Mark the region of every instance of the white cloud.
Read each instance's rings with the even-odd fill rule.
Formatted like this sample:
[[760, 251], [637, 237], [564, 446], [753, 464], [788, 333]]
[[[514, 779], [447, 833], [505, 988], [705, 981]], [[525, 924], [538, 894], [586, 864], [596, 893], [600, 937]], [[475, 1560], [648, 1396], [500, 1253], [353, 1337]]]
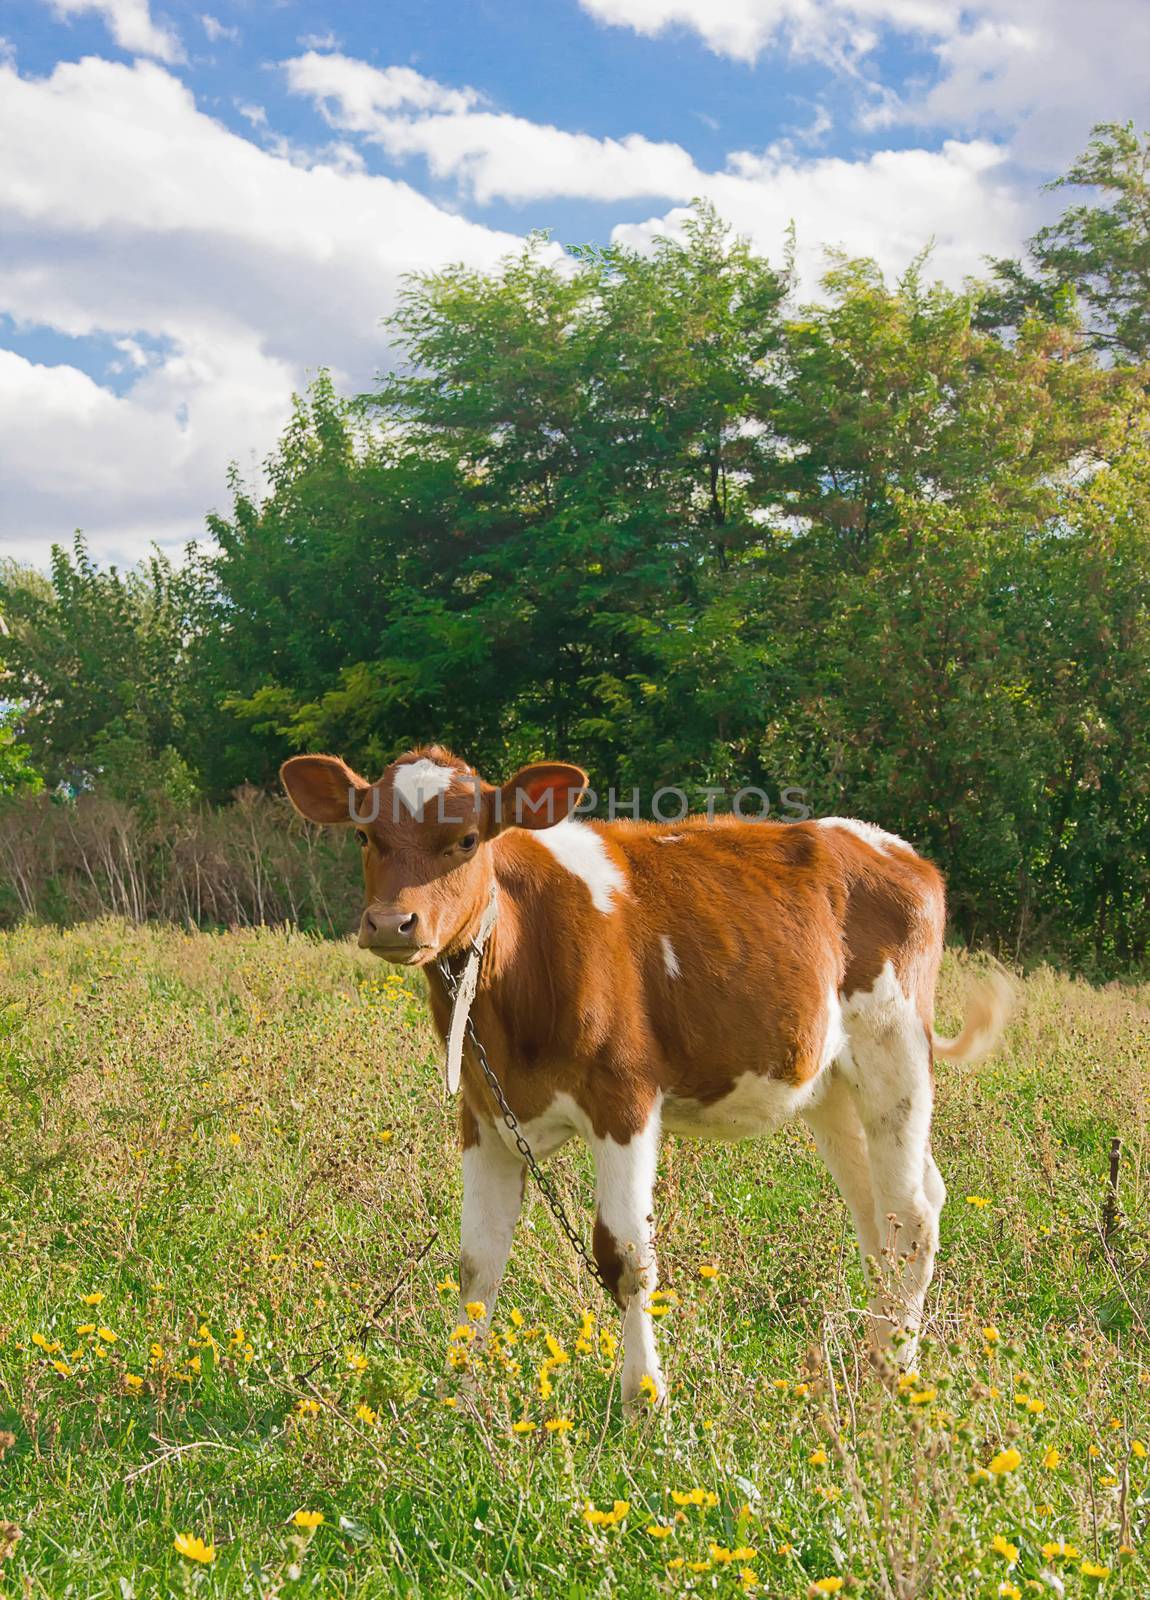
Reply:
[[85, 59], [36, 80], [0, 67], [0, 229], [6, 244], [0, 271], [0, 307], [28, 329], [43, 326], [80, 338], [113, 340], [130, 387], [118, 395], [72, 365], [42, 366], [5, 351], [0, 369], [0, 548], [7, 553], [63, 537], [82, 524], [98, 548], [125, 556], [155, 537], [182, 539], [198, 532], [204, 510], [225, 500], [225, 470], [233, 457], [247, 470], [273, 446], [292, 394], [318, 365], [330, 365], [348, 385], [365, 386], [390, 357], [380, 318], [392, 306], [401, 273], [459, 259], [490, 267], [519, 241], [445, 212], [403, 183], [292, 152], [292, 160], [258, 147], [201, 113], [184, 85], [158, 65]]
[[[1014, 157], [1043, 172], [1058, 171], [1082, 145], [1092, 122], [1147, 117], [1146, 62], [1150, 57], [1150, 9], [1145, 0], [975, 0], [963, 6], [948, 0], [579, 0], [584, 10], [601, 22], [652, 36], [677, 28], [691, 30], [715, 53], [751, 63], [774, 45], [826, 60], [852, 76], [863, 103], [862, 123], [870, 127], [906, 123], [945, 128], [950, 132], [1010, 132]], [[868, 56], [890, 31], [910, 36], [935, 56], [933, 79], [897, 88], [874, 78]]]
[[[808, 288], [817, 282], [825, 244], [841, 244], [854, 253], [873, 254], [887, 271], [900, 272], [932, 237], [937, 243], [932, 268], [953, 283], [982, 268], [984, 254], [1008, 252], [1019, 244], [1027, 218], [1022, 204], [1001, 175], [1005, 151], [986, 140], [947, 143], [942, 150], [882, 151], [855, 162], [836, 158], [800, 159], [786, 141], [761, 152], [733, 152], [721, 172], [702, 171], [682, 146], [651, 141], [635, 134], [618, 140], [568, 132], [476, 106], [480, 97], [472, 90], [452, 91], [407, 69], [376, 69], [363, 62], [313, 54], [285, 63], [290, 88], [316, 99], [332, 127], [362, 136], [396, 158], [421, 155], [436, 179], [453, 179], [464, 193], [482, 203], [498, 198], [521, 202], [556, 197], [611, 201], [657, 196], [683, 203], [702, 196], [778, 261], [789, 221], [798, 223], [801, 268]], [[641, 243], [665, 224], [673, 231], [682, 224], [681, 210], [663, 219], [617, 226], [615, 237]], [[804, 137], [818, 139], [830, 120], [819, 114]]]
[[631, 134], [621, 139], [602, 139], [531, 122], [513, 115], [480, 109], [481, 96], [473, 89], [451, 90], [405, 67], [379, 69], [344, 56], [311, 53], [284, 63], [290, 90], [315, 99], [332, 127], [364, 136], [394, 159], [422, 156], [434, 178], [456, 180], [461, 190], [483, 205], [498, 197], [515, 202], [563, 197], [613, 201], [661, 195], [687, 199], [700, 191], [705, 179], [683, 147]]
[[1092, 123], [1133, 118], [1144, 125], [1150, 108], [1146, 64], [1150, 59], [1150, 5], [1138, 0], [1018, 0], [980, 0], [966, 21], [934, 42], [940, 72], [934, 85], [906, 95], [884, 118], [961, 130], [1011, 131], [1014, 157], [1041, 171], [1060, 171], [1081, 148]]
[[[811, 294], [825, 265], [825, 247], [844, 247], [850, 254], [872, 256], [889, 275], [897, 275], [932, 241], [931, 274], [957, 286], [966, 275], [984, 272], [984, 256], [1007, 254], [1016, 249], [1032, 223], [1029, 205], [1003, 177], [1004, 151], [987, 141], [948, 141], [940, 151], [914, 150], [881, 151], [859, 162], [827, 157], [801, 161], [782, 146], [763, 153], [737, 153], [730, 158], [730, 171], [709, 175], [704, 192], [722, 216], [778, 264], [789, 223], [796, 223], [798, 267], [803, 291]], [[643, 223], [617, 225], [612, 236], [618, 241], [644, 249], [656, 234], [680, 232], [686, 213], [680, 208]]]
[[209, 41], [214, 43], [223, 40], [234, 43], [239, 42], [241, 35], [239, 27], [225, 25], [221, 21], [211, 14], [201, 14], [200, 21]]
[[942, 0], [580, 0], [584, 10], [605, 24], [628, 27], [642, 35], [655, 36], [676, 27], [695, 31], [714, 52], [750, 62], [773, 44], [782, 40], [801, 53], [842, 60], [867, 53], [876, 44], [876, 26], [888, 25], [904, 29], [948, 31], [959, 8]]
[[170, 63], [184, 61], [184, 51], [178, 36], [171, 28], [157, 24], [151, 16], [148, 0], [48, 0], [56, 15], [63, 18], [86, 12], [95, 12], [102, 16], [116, 43], [123, 49], [136, 55], [151, 56]]

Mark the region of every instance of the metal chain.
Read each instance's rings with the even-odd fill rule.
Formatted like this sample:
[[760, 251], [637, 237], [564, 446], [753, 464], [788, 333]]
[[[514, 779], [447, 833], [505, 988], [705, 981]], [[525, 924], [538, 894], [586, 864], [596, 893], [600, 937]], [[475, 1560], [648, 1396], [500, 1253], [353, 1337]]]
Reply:
[[[520, 1153], [562, 1231], [590, 1274], [610, 1298], [614, 1296], [592, 1255], [568, 1219], [561, 1201], [534, 1155], [514, 1113], [511, 1109], [498, 1079], [487, 1058], [486, 1052], [469, 1014], [466, 1021], [465, 1029], [487, 1083], [495, 1099], [503, 1121], [513, 1136]], [[436, 964], [454, 1002], [458, 980], [445, 959], [439, 959]]]

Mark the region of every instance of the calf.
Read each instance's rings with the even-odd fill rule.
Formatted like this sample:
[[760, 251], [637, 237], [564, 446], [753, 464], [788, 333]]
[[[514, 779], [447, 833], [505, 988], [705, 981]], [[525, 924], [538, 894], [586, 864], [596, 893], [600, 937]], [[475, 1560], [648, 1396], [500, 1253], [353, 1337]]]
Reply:
[[[872, 1284], [871, 1330], [881, 1345], [901, 1329], [898, 1359], [910, 1361], [933, 1268], [944, 1187], [930, 1149], [932, 1053], [967, 1060], [991, 1047], [1003, 1017], [1003, 994], [994, 988], [981, 997], [956, 1040], [939, 1039], [931, 1026], [945, 917], [942, 875], [902, 840], [869, 824], [835, 818], [799, 823], [695, 819], [671, 825], [572, 819], [587, 780], [580, 768], [562, 764], [529, 765], [497, 789], [447, 751], [434, 746], [404, 755], [372, 786], [331, 756], [304, 755], [285, 762], [282, 778], [296, 810], [313, 822], [354, 827], [362, 847], [366, 897], [358, 943], [389, 962], [426, 969], [434, 1024], [446, 1040], [452, 1003], [437, 960], [462, 960], [481, 925], [489, 925], [472, 1013], [476, 1031], [534, 1154], [544, 1160], [575, 1134], [590, 1144], [596, 1169], [595, 1259], [623, 1314], [623, 1400], [635, 1403], [646, 1375], [664, 1393], [648, 1298], [656, 1286], [653, 1197], [660, 1133], [732, 1140], [766, 1133], [796, 1114], [804, 1118], [852, 1213], [866, 1270], [892, 1248], [893, 1292]], [[494, 1305], [524, 1193], [525, 1165], [468, 1047], [462, 1065], [463, 1208], [460, 1268], [461, 1301]]]

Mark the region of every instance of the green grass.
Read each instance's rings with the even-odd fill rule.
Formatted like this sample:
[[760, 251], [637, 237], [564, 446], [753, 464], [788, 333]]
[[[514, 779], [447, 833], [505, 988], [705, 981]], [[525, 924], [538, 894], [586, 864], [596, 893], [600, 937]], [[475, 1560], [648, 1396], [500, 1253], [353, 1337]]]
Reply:
[[[32, 928], [0, 937], [0, 1245], [0, 1427], [15, 1435], [0, 1466], [0, 1515], [23, 1533], [0, 1532], [0, 1595], [56, 1597], [715, 1594], [804, 1595], [826, 1578], [863, 1597], [1053, 1593], [1141, 1596], [1150, 1592], [1150, 1460], [1149, 1297], [1150, 989], [1089, 987], [1043, 971], [1026, 980], [1005, 1049], [982, 1070], [940, 1068], [935, 1148], [950, 1194], [920, 1380], [899, 1398], [859, 1350], [860, 1280], [844, 1208], [800, 1125], [765, 1143], [726, 1147], [666, 1142], [657, 1202], [663, 1282], [679, 1296], [660, 1326], [672, 1390], [666, 1410], [626, 1423], [609, 1356], [575, 1349], [584, 1309], [609, 1333], [617, 1322], [534, 1198], [525, 1210], [496, 1322], [523, 1315], [514, 1343], [468, 1374], [447, 1365], [451, 1334], [460, 1184], [454, 1109], [441, 1101], [437, 1050], [418, 991], [342, 946], [268, 932], [211, 936], [107, 924], [64, 933]], [[1122, 1225], [1106, 1249], [1099, 1231], [1110, 1138], [1123, 1137]], [[555, 1160], [562, 1191], [589, 1234], [587, 1160], [575, 1150]], [[545, 1402], [538, 1391], [548, 1332], [569, 1356]], [[197, 1565], [173, 1548], [184, 1531], [215, 1544], [214, 1562]], [[940, 1023], [954, 1025], [962, 971], [948, 961]], [[615, 1525], [589, 1525], [587, 1504], [630, 1508]], [[1022, 1464], [988, 1481], [981, 1468], [1012, 1447]], [[312, 1533], [291, 1525], [299, 1509], [324, 1513]], [[705, 1504], [677, 1507], [671, 1493], [697, 1489]], [[1076, 1559], [1042, 1554], [1050, 1542], [1073, 1543]], [[1101, 1581], [1080, 1572], [1084, 1559], [1111, 1569]], [[988, 1357], [983, 1327], [1001, 1335]]]

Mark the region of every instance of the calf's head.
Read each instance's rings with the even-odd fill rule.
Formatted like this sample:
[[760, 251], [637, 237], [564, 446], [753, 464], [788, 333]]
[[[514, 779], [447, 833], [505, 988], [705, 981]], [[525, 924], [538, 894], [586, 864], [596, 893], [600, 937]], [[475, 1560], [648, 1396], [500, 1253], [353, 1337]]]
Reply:
[[486, 904], [492, 880], [491, 841], [509, 826], [540, 830], [567, 819], [588, 783], [583, 770], [560, 762], [526, 766], [500, 788], [485, 782], [468, 766], [446, 750], [432, 747], [404, 754], [373, 784], [354, 773], [342, 760], [325, 754], [291, 757], [281, 768], [282, 781], [296, 810], [310, 822], [354, 829], [362, 848], [366, 902], [359, 928], [359, 945], [390, 961], [417, 967], [459, 947], [472, 932]]

